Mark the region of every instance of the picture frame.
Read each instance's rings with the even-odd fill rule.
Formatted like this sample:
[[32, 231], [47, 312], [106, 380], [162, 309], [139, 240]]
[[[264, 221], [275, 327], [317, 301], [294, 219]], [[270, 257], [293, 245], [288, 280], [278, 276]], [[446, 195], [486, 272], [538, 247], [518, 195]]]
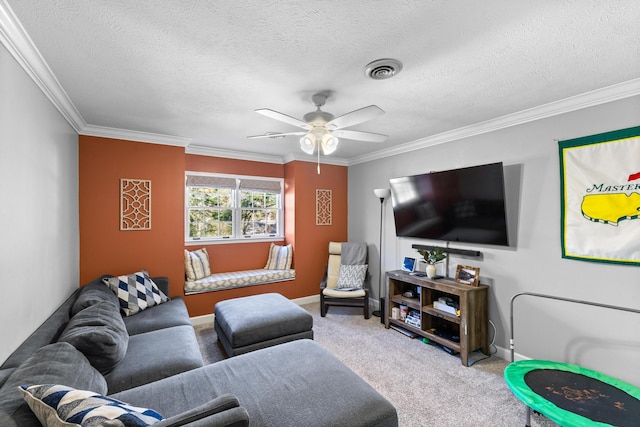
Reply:
[[456, 274], [454, 279], [456, 283], [464, 284], [472, 286], [479, 286], [479, 279], [480, 269], [476, 267], [458, 265], [456, 270]]

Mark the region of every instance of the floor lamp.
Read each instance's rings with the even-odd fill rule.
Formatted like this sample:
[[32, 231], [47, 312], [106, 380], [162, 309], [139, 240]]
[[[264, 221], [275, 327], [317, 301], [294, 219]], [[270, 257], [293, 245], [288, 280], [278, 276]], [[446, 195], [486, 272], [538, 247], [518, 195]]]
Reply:
[[378, 290], [379, 310], [373, 311], [373, 315], [380, 318], [383, 323], [384, 319], [383, 313], [385, 300], [382, 296], [382, 283], [383, 279], [382, 270], [382, 258], [383, 260], [382, 251], [382, 241], [383, 219], [383, 208], [384, 200], [390, 195], [390, 191], [387, 187], [387, 189], [374, 189], [375, 196], [379, 198], [380, 202], [380, 218], [379, 241], [379, 277]]

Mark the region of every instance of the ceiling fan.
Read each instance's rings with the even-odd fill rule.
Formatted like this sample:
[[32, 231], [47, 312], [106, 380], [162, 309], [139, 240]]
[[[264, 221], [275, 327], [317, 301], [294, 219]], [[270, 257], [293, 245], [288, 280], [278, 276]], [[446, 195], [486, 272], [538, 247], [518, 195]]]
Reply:
[[383, 142], [387, 139], [387, 135], [360, 131], [342, 129], [370, 120], [384, 113], [378, 106], [372, 105], [335, 117], [331, 114], [320, 109], [327, 101], [328, 96], [323, 93], [318, 93], [312, 96], [312, 101], [318, 110], [303, 115], [303, 121], [287, 115], [270, 109], [258, 109], [254, 111], [276, 120], [302, 128], [303, 131], [279, 133], [272, 132], [262, 135], [249, 136], [246, 138], [278, 138], [293, 135], [301, 136], [300, 141], [301, 149], [308, 154], [313, 154], [316, 149], [319, 157], [320, 149], [326, 155], [333, 153], [336, 149], [340, 138], [371, 142]]

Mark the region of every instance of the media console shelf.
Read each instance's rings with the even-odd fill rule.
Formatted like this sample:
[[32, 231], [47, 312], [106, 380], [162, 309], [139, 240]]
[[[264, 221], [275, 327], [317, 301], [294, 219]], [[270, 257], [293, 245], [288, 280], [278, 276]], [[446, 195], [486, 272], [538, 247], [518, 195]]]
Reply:
[[[394, 325], [426, 338], [460, 354], [461, 363], [467, 367], [470, 352], [480, 349], [484, 354], [489, 355], [489, 349], [487, 329], [488, 323], [488, 285], [473, 286], [457, 283], [451, 279], [430, 279], [413, 275], [400, 270], [387, 272], [388, 293], [385, 305], [385, 327], [389, 328]], [[443, 297], [448, 298], [459, 304], [459, 315], [434, 308], [434, 303]], [[393, 307], [400, 309], [400, 305], [406, 306], [410, 317], [418, 320], [414, 326], [401, 319], [392, 318]], [[413, 292], [414, 298], [404, 296], [408, 292]]]

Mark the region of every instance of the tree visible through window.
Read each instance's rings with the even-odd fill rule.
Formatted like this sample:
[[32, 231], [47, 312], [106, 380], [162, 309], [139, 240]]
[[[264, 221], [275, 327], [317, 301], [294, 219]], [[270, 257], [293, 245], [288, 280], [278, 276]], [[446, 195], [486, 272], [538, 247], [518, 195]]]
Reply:
[[189, 237], [193, 238], [214, 237], [229, 237], [233, 235], [233, 197], [232, 190], [222, 188], [190, 187], [188, 190]]
[[241, 209], [241, 235], [254, 235], [258, 234], [267, 235], [276, 235], [278, 231], [278, 195], [264, 192], [244, 190], [240, 191]]
[[247, 177], [236, 177], [228, 175], [220, 175], [187, 173], [186, 186], [186, 240], [245, 239], [255, 237], [282, 237], [282, 179]]

